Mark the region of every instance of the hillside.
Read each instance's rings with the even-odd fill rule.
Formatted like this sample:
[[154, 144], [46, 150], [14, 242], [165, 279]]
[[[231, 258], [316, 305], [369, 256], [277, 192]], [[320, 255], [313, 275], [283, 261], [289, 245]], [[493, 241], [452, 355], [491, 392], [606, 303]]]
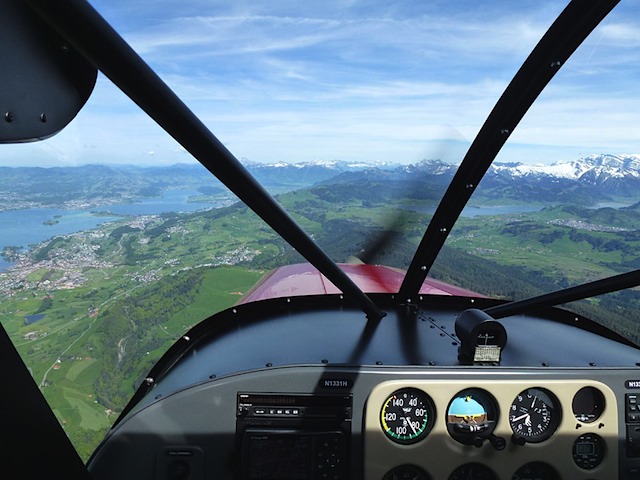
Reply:
[[[197, 191], [203, 196], [213, 196], [219, 198], [232, 198], [230, 192], [209, 172], [199, 164], [178, 164], [164, 167], [144, 167], [116, 165], [88, 165], [76, 167], [0, 167], [0, 210], [43, 207], [75, 208], [86, 206], [98, 207], [130, 202], [140, 199], [160, 196], [164, 191], [174, 189]], [[341, 162], [325, 162], [321, 164], [267, 164], [247, 163], [248, 170], [273, 194], [306, 187], [348, 171], [357, 170], [368, 167]]]
[[[52, 208], [100, 207], [160, 196], [165, 191], [175, 189], [197, 192], [200, 200], [211, 198], [228, 200], [233, 197], [224, 186], [199, 164], [177, 164], [164, 167], [149, 167], [90, 165], [75, 167], [42, 168], [38, 167], [0, 167], [0, 210], [43, 207]], [[585, 205], [615, 200], [637, 199], [637, 193], [640, 189], [640, 161], [637, 155], [622, 156], [595, 155], [569, 162], [540, 165], [528, 165], [517, 163], [493, 165], [479, 186], [472, 201], [478, 204], [502, 202], [506, 200], [517, 202], [541, 202]], [[408, 198], [436, 204], [456, 172], [456, 166], [439, 160], [424, 160], [414, 165], [372, 164], [352, 164], [340, 161], [290, 164], [263, 164], [247, 162], [246, 167], [273, 195], [318, 185], [328, 187], [325, 196], [334, 195], [341, 198], [355, 188], [354, 194], [363, 200], [396, 199]]]
[[[0, 274], [0, 318], [67, 431], [84, 456], [89, 454], [156, 360], [186, 330], [216, 312], [234, 304], [268, 269], [304, 260], [243, 205], [235, 204], [220, 208], [180, 214], [125, 216], [93, 229], [54, 237], [27, 250], [10, 250], [14, 268]], [[571, 202], [559, 206], [553, 201], [538, 211], [518, 211], [496, 214], [488, 206], [483, 217], [462, 217], [430, 274], [434, 277], [484, 294], [504, 298], [522, 298], [640, 267], [640, 212], [636, 199], [628, 198], [629, 208], [590, 208]], [[280, 187], [294, 181], [314, 184], [277, 195], [278, 200], [334, 260], [345, 263], [353, 256], [368, 257], [369, 261], [406, 269], [429, 220], [430, 211], [453, 173], [449, 165], [432, 161], [413, 166], [313, 171], [303, 178], [279, 176]], [[634, 290], [605, 296], [571, 306], [587, 314], [638, 342], [640, 296]], [[186, 182], [190, 168], [178, 166], [152, 174], [126, 175], [122, 187], [128, 194], [150, 186], [160, 189]], [[33, 180], [33, 191], [41, 190], [40, 202], [57, 191]], [[541, 179], [531, 189], [530, 195], [557, 190]], [[124, 170], [99, 170], [96, 175], [111, 178]], [[501, 190], [497, 181], [484, 195], [485, 201]], [[66, 180], [80, 189], [80, 170]], [[382, 246], [371, 251], [375, 238], [383, 238]], [[507, 193], [517, 194], [516, 185], [508, 183]], [[580, 180], [564, 179], [580, 189]], [[195, 188], [196, 180], [184, 187]]]

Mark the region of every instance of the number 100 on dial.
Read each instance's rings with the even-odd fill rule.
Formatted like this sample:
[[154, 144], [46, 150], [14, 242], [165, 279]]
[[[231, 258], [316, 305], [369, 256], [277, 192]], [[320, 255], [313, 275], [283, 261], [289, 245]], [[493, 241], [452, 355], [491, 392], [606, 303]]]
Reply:
[[413, 444], [423, 439], [430, 432], [435, 420], [435, 410], [431, 398], [421, 390], [413, 388], [404, 388], [393, 393], [386, 399], [382, 407], [380, 416], [382, 429], [387, 437], [395, 443], [404, 444]]

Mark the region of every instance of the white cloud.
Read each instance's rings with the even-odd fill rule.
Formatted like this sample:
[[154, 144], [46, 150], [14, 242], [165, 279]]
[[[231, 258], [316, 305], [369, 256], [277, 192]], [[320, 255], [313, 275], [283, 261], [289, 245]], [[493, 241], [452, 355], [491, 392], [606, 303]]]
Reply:
[[[178, 7], [169, 1], [94, 0], [95, 5], [236, 156], [256, 160], [310, 160], [324, 158], [366, 160], [384, 156], [400, 161], [414, 161], [439, 142], [447, 142], [446, 126], [453, 126], [460, 135], [470, 141], [531, 49], [564, 6], [564, 1], [523, 0], [516, 3], [504, 0], [489, 2], [397, 2], [375, 1], [277, 2], [183, 0]], [[546, 149], [581, 148], [587, 154], [625, 146], [624, 151], [640, 151], [632, 142], [638, 135], [640, 96], [636, 87], [640, 62], [640, 46], [637, 5], [626, 5], [599, 29], [560, 72], [508, 142], [505, 152]], [[101, 76], [96, 91], [72, 128], [51, 140], [50, 157], [65, 162], [98, 159], [102, 161], [143, 162], [153, 150], [153, 162], [185, 161], [185, 151]]]

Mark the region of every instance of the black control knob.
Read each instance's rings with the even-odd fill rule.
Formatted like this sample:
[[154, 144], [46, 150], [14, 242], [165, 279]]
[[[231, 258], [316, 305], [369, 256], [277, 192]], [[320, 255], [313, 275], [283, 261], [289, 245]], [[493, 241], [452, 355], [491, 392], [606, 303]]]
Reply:
[[497, 436], [493, 434], [488, 437], [488, 438], [493, 448], [499, 451], [503, 450], [506, 446], [506, 440], [503, 438]]
[[168, 465], [167, 470], [167, 478], [170, 480], [186, 480], [190, 478], [191, 474], [191, 467], [186, 461], [182, 460], [175, 460]]

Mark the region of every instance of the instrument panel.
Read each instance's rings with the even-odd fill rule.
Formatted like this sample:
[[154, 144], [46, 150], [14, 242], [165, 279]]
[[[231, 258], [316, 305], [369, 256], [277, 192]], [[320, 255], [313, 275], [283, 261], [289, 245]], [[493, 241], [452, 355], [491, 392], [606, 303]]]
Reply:
[[535, 478], [618, 478], [618, 462], [602, 462], [606, 458], [618, 458], [618, 406], [614, 392], [604, 383], [588, 380], [561, 380], [540, 382], [535, 380], [499, 380], [464, 382], [457, 380], [419, 380], [394, 380], [381, 383], [373, 389], [367, 401], [365, 420], [365, 478], [396, 479], [512, 479]]
[[156, 395], [152, 401], [135, 410], [111, 432], [88, 465], [95, 480], [202, 480], [213, 478], [236, 480], [274, 479], [393, 480], [513, 480], [538, 479], [604, 480], [637, 478], [640, 470], [638, 395], [625, 382], [637, 372], [629, 369], [487, 369], [469, 370], [383, 367], [341, 368], [309, 366], [273, 367], [212, 380], [165, 396]]
[[292, 303], [276, 304], [288, 313], [259, 316], [255, 310], [265, 305], [247, 305], [225, 311], [178, 341], [176, 349], [157, 367], [91, 459], [88, 466], [94, 480], [361, 480], [523, 480], [527, 479], [602, 480], [640, 478], [640, 350], [582, 328], [578, 317], [555, 319], [525, 316], [504, 320], [508, 339], [498, 364], [462, 364], [459, 358], [461, 339], [453, 333], [460, 310], [446, 305], [428, 310], [390, 309], [384, 320], [373, 325], [354, 310], [325, 308], [309, 311]]

